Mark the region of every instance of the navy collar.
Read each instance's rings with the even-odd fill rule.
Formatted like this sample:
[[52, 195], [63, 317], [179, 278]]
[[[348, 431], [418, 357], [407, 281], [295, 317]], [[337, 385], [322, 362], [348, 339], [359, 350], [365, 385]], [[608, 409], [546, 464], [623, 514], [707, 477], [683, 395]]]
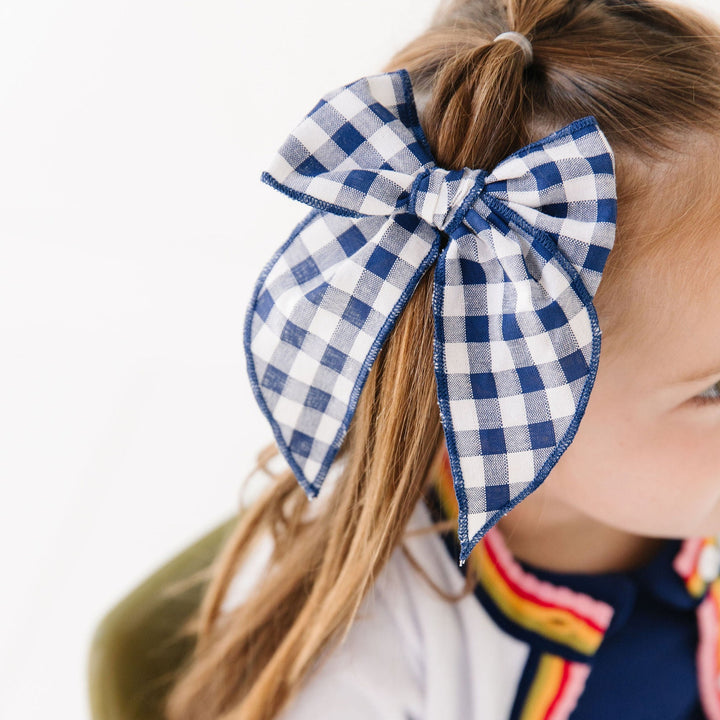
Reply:
[[[515, 562], [526, 572], [530, 573], [538, 579], [559, 587], [566, 587], [607, 603], [613, 607], [614, 611], [611, 623], [605, 635], [612, 635], [623, 627], [629, 618], [640, 594], [644, 594], [653, 600], [679, 611], [694, 612], [707, 593], [710, 583], [703, 583], [702, 592], [694, 594], [675, 566], [675, 560], [688, 550], [687, 540], [667, 539], [652, 559], [639, 568], [627, 571], [589, 574], [583, 573], [565, 573], [546, 570], [515, 558]], [[716, 569], [715, 578], [720, 573]]]

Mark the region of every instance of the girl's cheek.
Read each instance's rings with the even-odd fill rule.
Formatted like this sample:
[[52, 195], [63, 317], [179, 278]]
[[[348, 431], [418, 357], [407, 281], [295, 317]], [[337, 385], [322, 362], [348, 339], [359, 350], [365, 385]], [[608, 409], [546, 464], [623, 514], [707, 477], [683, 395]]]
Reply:
[[720, 438], [717, 431], [694, 419], [675, 417], [662, 419], [658, 416], [615, 416], [611, 413], [596, 413], [585, 416], [575, 438], [546, 479], [547, 500], [566, 504], [602, 522], [636, 534], [689, 537], [700, 534], [713, 534], [720, 530]]
[[666, 473], [667, 463], [648, 447], [635, 448], [625, 445], [607, 445], [604, 453], [593, 452], [593, 458], [603, 458], [601, 462], [587, 463], [574, 469], [570, 467], [555, 488], [557, 497], [564, 498], [588, 514], [611, 525], [618, 525], [629, 531], [633, 531], [637, 523], [644, 524], [648, 521], [655, 525], [654, 515], [664, 516], [676, 501], [666, 489], [675, 485], [674, 478]]

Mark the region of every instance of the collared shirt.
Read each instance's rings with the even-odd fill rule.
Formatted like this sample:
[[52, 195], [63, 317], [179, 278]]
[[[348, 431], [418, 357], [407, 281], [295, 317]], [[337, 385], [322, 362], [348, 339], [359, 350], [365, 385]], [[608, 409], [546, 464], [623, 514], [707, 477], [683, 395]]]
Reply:
[[[461, 568], [456, 560], [457, 536], [431, 528], [439, 506], [445, 518], [453, 515], [454, 494], [446, 454], [442, 451], [433, 466], [429, 496], [413, 510], [403, 547], [398, 547], [373, 584], [344, 640], [323, 656], [278, 720], [581, 720], [620, 718], [624, 720], [720, 720], [720, 578], [720, 554], [716, 537], [668, 541], [653, 560], [635, 573], [596, 575], [551, 573], [514, 559], [496, 526], [483, 537]], [[237, 574], [221, 608], [226, 612], [241, 600], [264, 571], [262, 561], [250, 563]], [[461, 595], [467, 569], [472, 566], [478, 581], [472, 592], [453, 602], [439, 594]], [[259, 556], [269, 557], [270, 539]]]
[[[717, 699], [720, 676], [717, 671], [718, 637], [720, 554], [716, 537], [665, 541], [658, 553], [646, 564], [632, 571], [595, 574], [551, 572], [512, 557], [497, 526], [493, 528], [473, 551], [462, 573], [473, 567], [479, 580], [473, 593], [502, 629], [532, 646], [509, 720], [547, 716], [540, 707], [560, 704], [562, 697], [573, 697], [574, 709], [562, 716], [574, 720], [599, 720], [609, 718], [704, 720], [703, 699], [709, 717], [717, 717]], [[427, 500], [434, 521], [458, 517], [447, 452], [443, 449], [433, 468], [433, 480]], [[459, 543], [455, 531], [441, 533], [450, 557], [458, 563]], [[575, 690], [569, 689], [576, 669]], [[551, 667], [555, 669], [555, 683], [553, 687]], [[701, 645], [699, 625], [704, 629]]]
[[638, 571], [587, 575], [548, 572], [519, 561], [524, 570], [534, 574], [538, 579], [604, 599], [614, 607], [613, 617], [601, 643], [591, 661], [591, 671], [577, 705], [569, 720], [597, 720], [609, 718], [666, 718], [670, 720], [704, 720], [694, 662], [698, 633], [695, 610], [701, 601], [688, 593], [681, 579], [671, 566], [682, 542], [670, 539], [653, 560]]

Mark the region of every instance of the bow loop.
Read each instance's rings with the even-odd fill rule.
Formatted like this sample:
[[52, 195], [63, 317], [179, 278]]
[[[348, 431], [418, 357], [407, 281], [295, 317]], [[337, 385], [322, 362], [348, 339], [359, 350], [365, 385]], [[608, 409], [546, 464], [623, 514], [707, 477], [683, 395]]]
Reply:
[[[409, 84], [405, 90], [407, 96], [398, 98], [397, 81], [390, 92], [381, 75], [357, 80], [342, 90], [329, 92], [295, 128], [280, 148], [261, 176], [264, 182], [307, 204], [341, 215], [356, 217], [369, 215], [388, 216], [396, 212], [408, 212], [416, 215], [438, 230], [451, 231], [460, 221], [469, 204], [463, 201], [482, 190], [487, 171], [480, 169], [445, 170], [435, 164], [426, 139], [418, 122]], [[371, 93], [393, 99], [389, 107], [358, 103], [351, 91], [358, 95]]]
[[307, 204], [344, 216], [389, 215], [405, 208], [417, 175], [435, 167], [431, 151], [418, 121], [408, 75], [382, 74], [359, 79], [347, 86], [328, 92], [294, 129], [279, 149], [261, 176], [262, 181]]

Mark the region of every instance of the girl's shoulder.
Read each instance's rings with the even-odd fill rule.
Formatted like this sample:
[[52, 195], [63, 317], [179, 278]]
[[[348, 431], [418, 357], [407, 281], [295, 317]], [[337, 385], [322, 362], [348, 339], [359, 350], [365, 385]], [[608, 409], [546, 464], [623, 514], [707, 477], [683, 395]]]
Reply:
[[[352, 626], [342, 642], [321, 658], [299, 692], [278, 720], [314, 720], [319, 717], [349, 720], [373, 718], [391, 720], [420, 719], [426, 717], [423, 710], [426, 664], [423, 656], [422, 618], [417, 605], [424, 581], [412, 567], [400, 548], [396, 548], [361, 604]], [[242, 602], [265, 573], [272, 549], [272, 539], [269, 533], [259, 539], [257, 547], [233, 578], [221, 607], [221, 612], [227, 612]], [[433, 565], [433, 542], [431, 533], [412, 538], [415, 552], [425, 568], [428, 564]], [[419, 503], [410, 519], [407, 530], [416, 529], [432, 522], [423, 503]]]
[[[301, 689], [279, 720], [314, 720], [318, 717], [348, 720], [375, 718], [379, 720], [445, 720], [457, 718], [501, 718], [507, 709], [497, 707], [496, 689], [508, 680], [498, 673], [496, 660], [508, 653], [524, 657], [527, 649], [499, 631], [472, 593], [454, 603], [441, 596], [416, 569], [401, 547], [396, 548], [361, 604], [351, 629], [342, 642], [321, 658]], [[465, 583], [464, 575], [451, 556], [437, 531], [411, 533], [433, 525], [432, 517], [424, 501], [419, 501], [407, 525], [406, 550], [435, 586], [452, 595], [461, 594]], [[262, 572], [271, 549], [270, 541], [266, 541], [233, 581], [223, 606], [226, 611], [239, 602]]]

